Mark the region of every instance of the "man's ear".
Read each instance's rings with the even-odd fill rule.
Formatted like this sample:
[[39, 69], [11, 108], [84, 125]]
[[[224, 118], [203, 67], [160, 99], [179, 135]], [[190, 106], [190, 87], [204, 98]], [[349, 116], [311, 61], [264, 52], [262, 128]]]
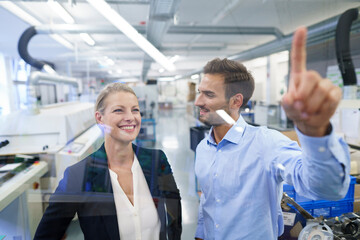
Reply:
[[242, 107], [243, 101], [243, 95], [240, 93], [237, 94], [231, 97], [230, 106], [230, 108], [233, 108], [240, 109], [241, 105]]
[[95, 117], [97, 124], [102, 124], [103, 123], [102, 120], [102, 114], [98, 111], [95, 112]]

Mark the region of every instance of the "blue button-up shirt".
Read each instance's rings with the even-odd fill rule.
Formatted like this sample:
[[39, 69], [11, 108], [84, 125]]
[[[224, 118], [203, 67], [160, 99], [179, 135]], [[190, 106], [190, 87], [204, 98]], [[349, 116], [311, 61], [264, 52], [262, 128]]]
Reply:
[[298, 193], [305, 197], [315, 199], [339, 200], [346, 195], [350, 182], [350, 157], [347, 144], [333, 133], [324, 137], [311, 137], [303, 135], [296, 129], [302, 147], [302, 151], [296, 142], [289, 139], [279, 132], [265, 127], [255, 127], [247, 124], [241, 116], [238, 120], [226, 134], [218, 145], [214, 140], [211, 129], [210, 134], [203, 139], [197, 147], [196, 152], [195, 172], [201, 187], [202, 193], [200, 201], [198, 225], [196, 233], [196, 237], [204, 239], [232, 240], [241, 239], [261, 240], [275, 239], [283, 233], [283, 218], [280, 204], [282, 196], [282, 185], [284, 181], [293, 186]]

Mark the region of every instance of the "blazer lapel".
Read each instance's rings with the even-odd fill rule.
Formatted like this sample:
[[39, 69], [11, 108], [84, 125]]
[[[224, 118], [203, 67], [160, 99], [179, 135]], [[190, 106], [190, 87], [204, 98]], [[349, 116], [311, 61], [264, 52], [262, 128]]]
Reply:
[[133, 150], [138, 160], [141, 167], [147, 183], [151, 193], [153, 196], [152, 188], [151, 188], [152, 168], [152, 156], [151, 152], [146, 152], [149, 151], [154, 151], [152, 150], [146, 150], [140, 147], [133, 144]]
[[115, 204], [110, 176], [108, 168], [107, 158], [104, 146], [104, 143], [101, 147], [93, 156], [88, 162], [86, 168], [86, 180], [84, 185], [83, 190], [89, 193], [93, 192], [96, 196], [98, 193], [100, 197], [98, 200], [100, 201], [95, 200], [93, 207], [98, 209], [99, 215], [99, 224], [105, 225], [106, 233], [99, 234], [106, 239], [120, 240], [120, 238]]

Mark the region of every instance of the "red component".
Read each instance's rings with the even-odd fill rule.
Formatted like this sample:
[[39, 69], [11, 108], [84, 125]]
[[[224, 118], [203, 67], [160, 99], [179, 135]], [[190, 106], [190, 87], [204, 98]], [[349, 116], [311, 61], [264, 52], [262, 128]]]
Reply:
[[39, 188], [39, 183], [38, 182], [34, 182], [33, 185], [33, 189], [35, 190]]
[[158, 206], [159, 199], [155, 197], [153, 197], [153, 199], [156, 209]]
[[140, 21], [140, 23], [138, 24], [142, 25], [146, 25], [146, 21]]

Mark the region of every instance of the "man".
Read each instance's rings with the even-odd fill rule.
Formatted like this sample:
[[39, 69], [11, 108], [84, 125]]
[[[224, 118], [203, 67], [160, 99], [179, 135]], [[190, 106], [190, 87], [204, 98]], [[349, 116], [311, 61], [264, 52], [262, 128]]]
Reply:
[[[197, 146], [195, 170], [202, 192], [200, 203], [198, 225], [195, 238], [227, 240], [244, 239], [275, 239], [283, 233], [283, 219], [280, 205], [283, 182], [293, 185], [298, 193], [308, 198], [317, 199], [339, 200], [346, 195], [349, 184], [350, 159], [347, 144], [333, 132], [329, 119], [333, 114], [341, 98], [341, 90], [327, 79], [323, 79], [317, 72], [306, 70], [306, 29], [302, 27], [295, 32], [291, 52], [291, 73], [288, 93], [283, 96], [282, 105], [287, 114], [294, 122], [302, 150], [298, 145], [277, 131], [248, 125], [240, 115], [240, 107], [245, 106], [254, 91], [254, 79], [243, 65], [234, 61], [215, 59], [204, 66], [204, 76], [198, 88], [199, 94], [195, 103], [200, 109], [200, 120], [212, 125], [209, 135]], [[216, 111], [222, 109], [237, 123], [232, 124], [226, 123]]]

